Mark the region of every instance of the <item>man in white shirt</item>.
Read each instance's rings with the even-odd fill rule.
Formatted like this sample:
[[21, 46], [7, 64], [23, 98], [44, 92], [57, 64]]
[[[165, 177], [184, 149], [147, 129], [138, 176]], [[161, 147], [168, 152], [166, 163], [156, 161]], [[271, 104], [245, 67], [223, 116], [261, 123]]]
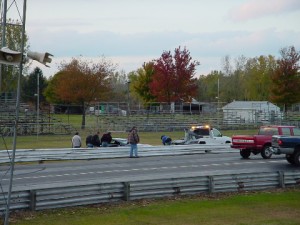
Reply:
[[78, 132], [76, 132], [72, 139], [72, 148], [80, 148], [81, 146], [81, 137], [80, 137]]

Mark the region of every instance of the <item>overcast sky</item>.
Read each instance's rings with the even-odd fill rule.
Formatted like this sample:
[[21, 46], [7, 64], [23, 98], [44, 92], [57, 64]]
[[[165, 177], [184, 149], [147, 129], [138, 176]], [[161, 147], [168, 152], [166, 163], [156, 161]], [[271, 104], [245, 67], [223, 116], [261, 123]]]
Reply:
[[[57, 66], [61, 60], [68, 60], [81, 55], [85, 57], [97, 57], [104, 56], [119, 65], [118, 70], [124, 70], [128, 72], [140, 68], [144, 62], [159, 58], [164, 51], [172, 51], [179, 46], [186, 47], [190, 52], [193, 59], [200, 61], [201, 65], [197, 69], [197, 75], [207, 74], [212, 70], [220, 70], [222, 58], [228, 54], [232, 59], [241, 55], [248, 57], [254, 57], [262, 55], [270, 55], [279, 56], [279, 50], [283, 47], [294, 45], [300, 51], [300, 0], [171, 0], [53, 0], [49, 1], [41, 0], [27, 0], [26, 31], [29, 37], [30, 50], [42, 52], [47, 51], [54, 55], [50, 70], [40, 64], [40, 67], [46, 76], [53, 75], [57, 70]], [[13, 9], [7, 13], [13, 15]], [[21, 4], [23, 1], [15, 0]]]

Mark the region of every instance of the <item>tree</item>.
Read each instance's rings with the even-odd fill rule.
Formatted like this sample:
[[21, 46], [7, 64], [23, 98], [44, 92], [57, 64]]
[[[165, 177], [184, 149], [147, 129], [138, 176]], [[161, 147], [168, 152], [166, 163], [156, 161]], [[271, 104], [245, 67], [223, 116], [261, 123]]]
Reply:
[[212, 101], [212, 102], [216, 101], [216, 97], [218, 97], [218, 91], [220, 95], [221, 94], [219, 89], [218, 88], [218, 80], [221, 81], [222, 81], [223, 76], [222, 72], [218, 71], [212, 71], [207, 75], [201, 75], [198, 80], [198, 100], [201, 101]]
[[[5, 31], [5, 46], [12, 50], [21, 52], [22, 36], [22, 26], [21, 24], [18, 20], [16, 21], [13, 20], [8, 18]], [[11, 92], [16, 89], [17, 84], [17, 80], [16, 78], [18, 74], [19, 70], [16, 70], [14, 66], [8, 65], [3, 65], [1, 66], [0, 67], [1, 68], [0, 75], [0, 92]], [[29, 47], [28, 42], [28, 37], [25, 32], [25, 37], [24, 42], [25, 50], [26, 52]], [[1, 27], [0, 32], [0, 43], [2, 43], [2, 33], [3, 31]], [[26, 71], [26, 68], [24, 68], [24, 71]]]
[[112, 90], [112, 93], [110, 97], [110, 101], [115, 102], [124, 102], [124, 96], [126, 96], [127, 90], [127, 83], [128, 79], [126, 74], [125, 71], [119, 71], [121, 72], [117, 72], [113, 73], [110, 77], [110, 81]]
[[81, 128], [84, 129], [85, 127], [85, 111], [89, 106], [92, 101], [98, 100], [105, 100], [110, 96], [111, 92], [111, 86], [109, 77], [114, 73], [115, 67], [112, 63], [103, 59], [97, 63], [85, 61], [81, 59], [74, 59], [69, 63], [62, 63], [60, 67], [60, 72], [56, 74], [54, 78], [50, 80], [50, 84], [47, 95], [49, 100], [60, 101], [67, 103], [72, 103], [81, 105], [82, 109], [82, 124]]
[[272, 76], [271, 96], [270, 99], [275, 103], [282, 104], [286, 112], [288, 106], [289, 106], [300, 101], [300, 94], [299, 89], [300, 83], [299, 68], [300, 52], [296, 50], [294, 46], [283, 48], [280, 51], [281, 59], [277, 60], [277, 67], [274, 72]]
[[276, 67], [276, 61], [274, 56], [268, 55], [270, 56], [262, 56], [248, 59], [246, 64], [245, 71], [245, 77], [244, 81], [245, 85], [244, 86], [246, 90], [246, 99], [254, 101], [268, 101], [269, 99], [269, 93], [271, 82], [271, 75], [275, 69]]
[[181, 51], [180, 47], [175, 49], [174, 57], [170, 51], [164, 51], [160, 58], [154, 61], [154, 72], [152, 81], [150, 84], [151, 95], [155, 96], [156, 100], [162, 102], [185, 101], [191, 101], [192, 97], [197, 96], [197, 86], [196, 79], [194, 78], [196, 67], [201, 64], [197, 61], [193, 61], [189, 51], [185, 48]]
[[39, 91], [40, 95], [39, 99], [41, 103], [45, 102], [46, 100], [43, 94], [43, 93], [47, 86], [47, 80], [43, 75], [43, 74], [42, 70], [38, 67], [36, 67], [29, 75], [24, 77], [23, 81], [22, 90], [22, 100], [33, 103], [37, 101], [36, 100], [35, 94], [37, 94], [38, 93], [37, 88], [37, 78], [39, 78]]
[[144, 63], [142, 68], [138, 69], [136, 75], [131, 77], [130, 79], [132, 87], [134, 91], [139, 97], [143, 102], [146, 106], [148, 104], [146, 103], [154, 102], [155, 98], [152, 94], [150, 88], [150, 84], [151, 84], [154, 72], [154, 62], [147, 62], [149, 63]]

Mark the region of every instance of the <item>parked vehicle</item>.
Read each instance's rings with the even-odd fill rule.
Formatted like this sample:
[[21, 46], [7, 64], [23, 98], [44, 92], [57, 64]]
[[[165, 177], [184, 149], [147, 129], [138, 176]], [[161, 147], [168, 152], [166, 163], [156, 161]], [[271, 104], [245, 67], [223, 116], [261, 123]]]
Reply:
[[250, 157], [251, 153], [255, 155], [260, 153], [263, 158], [267, 159], [271, 158], [272, 154], [272, 150], [270, 149], [273, 135], [283, 135], [292, 136], [300, 134], [300, 130], [294, 126], [273, 125], [261, 126], [259, 130], [257, 135], [232, 135], [232, 141], [231, 148], [240, 149], [240, 155], [245, 159]]
[[210, 127], [209, 125], [203, 125], [205, 126], [200, 125], [202, 126], [192, 126], [189, 130], [185, 130], [185, 137], [182, 139], [173, 141], [172, 144], [178, 145], [199, 144], [230, 144], [231, 142], [231, 138], [226, 136], [223, 136], [220, 131], [215, 128]]
[[[125, 146], [129, 146], [129, 144], [126, 138], [112, 138], [112, 140], [109, 144], [108, 147], [116, 147]], [[138, 144], [138, 146], [147, 147], [151, 146], [152, 145], [146, 144]]]
[[[288, 162], [294, 165], [300, 166], [300, 136], [293, 136], [295, 137], [289, 136], [284, 136], [274, 135], [272, 138], [272, 145], [271, 149], [274, 154], [285, 154]], [[300, 133], [297, 133], [297, 135], [300, 135]]]

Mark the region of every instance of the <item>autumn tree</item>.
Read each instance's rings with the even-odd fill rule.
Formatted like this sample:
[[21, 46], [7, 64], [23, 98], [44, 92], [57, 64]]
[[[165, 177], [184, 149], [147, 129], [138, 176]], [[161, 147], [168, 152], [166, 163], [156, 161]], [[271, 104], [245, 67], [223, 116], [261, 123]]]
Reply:
[[289, 47], [281, 48], [280, 52], [281, 58], [277, 62], [277, 67], [274, 72], [272, 76], [271, 99], [272, 102], [283, 105], [285, 110], [287, 110], [287, 107], [295, 103], [300, 102], [300, 91], [299, 93], [300, 79], [299, 68], [300, 52], [296, 50], [294, 46]]
[[172, 55], [170, 51], [164, 51], [160, 58], [154, 61], [154, 72], [152, 81], [150, 85], [151, 93], [155, 97], [157, 101], [163, 102], [184, 101], [191, 101], [192, 97], [197, 96], [197, 85], [195, 77], [196, 66], [201, 64], [197, 61], [193, 61], [189, 51], [185, 47], [182, 51], [180, 47], [175, 49], [174, 55]]
[[85, 111], [89, 106], [92, 101], [98, 100], [106, 100], [110, 96], [111, 86], [109, 77], [115, 71], [115, 66], [110, 62], [103, 58], [97, 63], [85, 61], [81, 59], [74, 59], [69, 63], [62, 63], [60, 67], [60, 72], [55, 75], [56, 77], [50, 80], [49, 88], [47, 94], [49, 100], [58, 100], [67, 103], [79, 104], [82, 108], [82, 129], [86, 128], [85, 127]]

